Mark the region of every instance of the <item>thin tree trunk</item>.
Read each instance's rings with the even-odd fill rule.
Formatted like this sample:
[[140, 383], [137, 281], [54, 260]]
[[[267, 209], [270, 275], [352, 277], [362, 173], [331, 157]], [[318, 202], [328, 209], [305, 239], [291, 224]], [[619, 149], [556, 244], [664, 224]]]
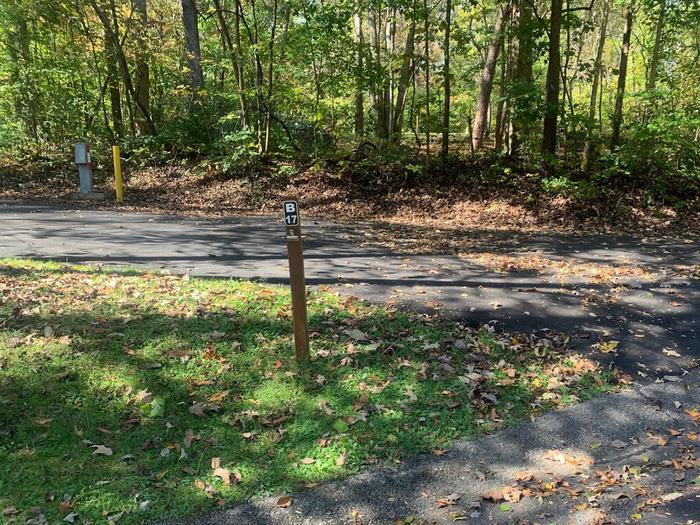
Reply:
[[430, 26], [428, 5], [427, 0], [423, 0], [424, 17], [424, 47], [425, 89], [426, 103], [425, 107], [426, 113], [425, 127], [426, 141], [426, 169], [430, 152], [430, 76], [430, 52], [429, 48], [430, 36], [429, 32]]
[[263, 90], [264, 76], [262, 63], [258, 49], [260, 41], [257, 11], [255, 0], [251, 0], [251, 9], [253, 21], [253, 32], [250, 36], [252, 44], [254, 48], [255, 82], [257, 114], [257, 132], [258, 148], [262, 153], [264, 145], [262, 138], [262, 134], [264, 126], [264, 101]]
[[650, 64], [649, 73], [646, 90], [655, 90], [658, 73], [658, 67], [663, 41], [663, 34], [665, 22], [666, 6], [666, 0], [660, 0], [660, 8], [656, 26], [654, 45]]
[[[127, 101], [133, 100], [144, 119], [148, 134], [152, 135], [156, 135], [157, 131], [150, 114], [149, 109], [141, 105], [136, 96], [128, 66], [128, 63], [124, 54], [118, 34], [113, 30], [108, 16], [96, 0], [92, 0], [92, 5], [102, 24], [105, 31], [112, 41], [117, 61], [119, 67], [126, 93]], [[130, 111], [130, 115], [134, 112]]]
[[621, 50], [618, 81], [615, 100], [615, 106], [612, 121], [612, 130], [610, 144], [611, 150], [615, 150], [619, 142], [621, 125], [623, 118], [623, 102], [625, 91], [630, 43], [633, 21], [633, 1], [629, 6], [627, 11], [625, 29]]
[[450, 46], [451, 18], [452, 4], [451, 0], [446, 0], [445, 32], [444, 53], [443, 75], [444, 91], [443, 119], [442, 126], [442, 157], [443, 165], [447, 160], [449, 149], [450, 115], [451, 82], [450, 75]]
[[388, 81], [384, 92], [385, 100], [384, 108], [385, 112], [384, 119], [385, 119], [387, 132], [386, 137], [391, 139], [394, 134], [394, 96], [395, 76], [394, 69], [391, 65], [391, 61], [394, 56], [395, 52], [396, 20], [396, 8], [389, 8], [387, 11], [387, 18], [385, 26], [384, 45], [385, 54], [390, 65]]
[[603, 6], [603, 18], [601, 25], [597, 51], [593, 71], [593, 75], [587, 125], [588, 127], [586, 140], [582, 156], [582, 163], [581, 167], [584, 172], [588, 173], [590, 169], [591, 154], [592, 146], [592, 132], [595, 124], [596, 106], [599, 84], [602, 71], [602, 60], [606, 36], [607, 26], [609, 15], [609, 6], [607, 2]]
[[[145, 108], [150, 115], [150, 71], [146, 53], [148, 21], [147, 6], [147, 0], [134, 0], [134, 7], [138, 13], [137, 28], [135, 32], [136, 38], [136, 59], [135, 82], [135, 97], [138, 101], [138, 106]], [[140, 131], [147, 130], [147, 125], [141, 113], [137, 122]]]
[[196, 0], [181, 0], [182, 12], [182, 19], [185, 36], [185, 46], [189, 71], [188, 73], [193, 101], [198, 98], [198, 92], [204, 88], [204, 79], [201, 64], [201, 56], [200, 41], [198, 23], [198, 13]]
[[483, 145], [484, 137], [488, 124], [488, 115], [495, 71], [497, 64], [498, 57], [501, 46], [503, 28], [507, 7], [503, 5], [497, 12], [493, 36], [488, 49], [481, 76], [479, 93], [477, 99], [477, 104], [476, 111], [472, 128], [472, 144], [475, 151], [480, 150]]
[[556, 155], [558, 110], [560, 85], [560, 66], [561, 62], [560, 47], [560, 34], [562, 10], [562, 0], [551, 0], [549, 36], [548, 63], [546, 82], [545, 112], [543, 124], [543, 141], [542, 150], [547, 168], [551, 169], [551, 163]]
[[118, 68], [113, 41], [105, 30], [105, 60], [107, 67], [107, 80], [109, 92], [112, 126], [115, 137], [118, 141], [124, 134], [123, 118], [121, 104], [121, 99]]
[[354, 130], [356, 137], [361, 138], [364, 136], [364, 68], [363, 60], [364, 46], [364, 35], [362, 25], [362, 0], [357, 0], [355, 6], [355, 11], [353, 15], [354, 40], [356, 59], [355, 84], [355, 95], [354, 100], [355, 104], [354, 125]]
[[[515, 79], [518, 93], [521, 97], [529, 92], [532, 87], [533, 77], [533, 69], [532, 50], [533, 46], [532, 31], [532, 8], [528, 0], [520, 0], [518, 4], [517, 22], [516, 47], [516, 66]], [[521, 107], [527, 104], [520, 100], [513, 100], [511, 104], [512, 112], [512, 121], [510, 141], [510, 153], [516, 155], [520, 153], [523, 134], [528, 123], [522, 115]]]
[[268, 69], [268, 86], [266, 106], [265, 136], [264, 151], [268, 152], [270, 148], [271, 132], [271, 119], [273, 87], [274, 77], [274, 50], [277, 21], [278, 2], [275, 0], [273, 2], [273, 16], [269, 46]]
[[19, 38], [19, 43], [21, 64], [18, 69], [23, 86], [23, 92], [27, 94], [23, 96], [26, 112], [22, 112], [24, 117], [23, 119], [28, 130], [33, 139], [38, 142], [39, 138], [39, 114], [37, 98], [37, 90], [33, 79], [28, 75], [21, 76], [21, 72], [31, 67], [33, 59], [30, 46], [30, 39], [28, 26], [26, 18], [19, 18], [17, 21], [17, 31]]
[[[505, 114], [507, 66], [507, 54], [504, 49], [502, 49], [501, 56], [500, 78], [499, 87], [499, 94], [497, 103], [496, 124], [495, 141], [494, 148], [496, 152], [501, 152], [503, 145], [503, 139], [505, 128]], [[505, 47], [502, 41], [502, 47], [505, 48]]]
[[[376, 135], [380, 138], [387, 138], [388, 128], [386, 120], [386, 81], [382, 78], [379, 82], [375, 81], [374, 97], [374, 101], [376, 117]], [[370, 33], [371, 45], [374, 51], [374, 55], [375, 67], [377, 71], [381, 69], [382, 63], [382, 48], [385, 42], [381, 12], [376, 8], [372, 13], [371, 19], [372, 29]]]
[[[244, 90], [242, 74], [242, 68], [238, 57], [240, 52], [235, 48], [240, 46], [240, 34], [238, 34], [238, 42], [234, 45], [228, 24], [223, 11], [220, 0], [214, 0], [214, 4], [224, 40], [228, 49], [236, 81], [237, 87], [240, 110], [240, 119], [244, 126], [248, 126], [248, 105]], [[236, 12], [236, 18], [238, 18], [238, 12]]]
[[393, 122], [392, 126], [393, 134], [392, 139], [398, 143], [401, 139], [403, 124], [403, 116], [406, 97], [410, 83], [414, 73], [414, 52], [416, 23], [414, 18], [409, 27], [404, 48], [403, 58], [397, 90], [395, 105], [393, 112]]
[[240, 101], [243, 113], [242, 116], [243, 123], [246, 128], [250, 127], [250, 118], [249, 105], [246, 93], [245, 73], [243, 59], [240, 25], [243, 14], [240, 0], [235, 0], [236, 10], [236, 15], [234, 19], [234, 33], [236, 61], [236, 65], [238, 72], [237, 77]]

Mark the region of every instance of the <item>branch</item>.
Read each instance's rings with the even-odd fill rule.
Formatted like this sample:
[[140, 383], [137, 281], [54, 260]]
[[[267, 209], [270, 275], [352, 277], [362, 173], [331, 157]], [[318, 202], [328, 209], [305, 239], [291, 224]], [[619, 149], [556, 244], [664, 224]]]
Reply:
[[591, 1], [590, 5], [586, 7], [586, 6], [577, 7], [564, 9], [562, 12], [563, 14], [577, 11], [581, 11], [583, 10], [588, 11], [592, 10], [593, 6], [594, 6], [595, 0], [591, 0]]

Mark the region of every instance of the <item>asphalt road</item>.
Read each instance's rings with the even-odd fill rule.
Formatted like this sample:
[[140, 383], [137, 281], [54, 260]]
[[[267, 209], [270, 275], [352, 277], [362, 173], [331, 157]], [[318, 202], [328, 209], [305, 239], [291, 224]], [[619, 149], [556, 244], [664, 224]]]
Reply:
[[[698, 319], [700, 300], [700, 281], [671, 270], [678, 265], [700, 265], [700, 254], [695, 239], [646, 240], [640, 237], [532, 235], [510, 232], [472, 232], [479, 250], [518, 256], [536, 253], [556, 263], [570, 261], [611, 265], [639, 265], [650, 272], [646, 278], [620, 276], [616, 284], [602, 284], [579, 275], [542, 274], [534, 271], [497, 272], [458, 256], [398, 254], [380, 246], [359, 246], [374, 238], [373, 225], [306, 221], [304, 225], [307, 284], [324, 285], [373, 301], [383, 301], [460, 318], [471, 325], [493, 322], [510, 331], [553, 329], [569, 333], [576, 348], [593, 355], [606, 364], [612, 361], [642, 381], [670, 375], [681, 375], [700, 358]], [[71, 208], [64, 206], [0, 202], [0, 256], [45, 258], [80, 263], [155, 267], [196, 275], [246, 278], [286, 284], [288, 273], [282, 220], [266, 217], [235, 217], [213, 220]], [[618, 352], [604, 355], [591, 349], [598, 341], [619, 340]]]

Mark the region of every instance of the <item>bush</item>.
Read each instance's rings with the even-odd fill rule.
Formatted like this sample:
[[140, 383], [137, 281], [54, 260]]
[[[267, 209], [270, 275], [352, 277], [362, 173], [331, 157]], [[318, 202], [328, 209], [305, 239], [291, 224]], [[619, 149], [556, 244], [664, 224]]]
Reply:
[[693, 136], [700, 127], [700, 117], [694, 117], [674, 110], [654, 117], [643, 123], [634, 124], [628, 128], [626, 140], [617, 151], [609, 153], [601, 158], [602, 178], [617, 179], [618, 183], [633, 187], [644, 187], [650, 203], [661, 200], [674, 202], [692, 198], [700, 192], [700, 145]]

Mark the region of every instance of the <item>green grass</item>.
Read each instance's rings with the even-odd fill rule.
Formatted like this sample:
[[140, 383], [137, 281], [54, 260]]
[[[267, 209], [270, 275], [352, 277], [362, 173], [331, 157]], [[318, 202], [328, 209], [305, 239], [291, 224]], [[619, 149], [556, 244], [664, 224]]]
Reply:
[[[238, 281], [90, 268], [21, 260], [0, 261], [0, 503], [0, 520], [22, 522], [40, 512], [52, 523], [75, 511], [78, 522], [122, 514], [119, 523], [135, 523], [204, 511], [256, 495], [281, 494], [352, 473], [371, 463], [396, 462], [422, 452], [440, 452], [458, 438], [476, 436], [533, 415], [612, 389], [615, 377], [568, 351], [562, 341], [468, 329], [455, 322], [397, 312], [324, 291], [310, 292], [309, 307], [312, 359], [301, 368], [294, 362], [288, 289]], [[232, 474], [230, 486], [212, 474], [212, 457]], [[96, 444], [110, 448], [112, 456], [95, 455]], [[186, 447], [186, 435], [195, 436]]]

